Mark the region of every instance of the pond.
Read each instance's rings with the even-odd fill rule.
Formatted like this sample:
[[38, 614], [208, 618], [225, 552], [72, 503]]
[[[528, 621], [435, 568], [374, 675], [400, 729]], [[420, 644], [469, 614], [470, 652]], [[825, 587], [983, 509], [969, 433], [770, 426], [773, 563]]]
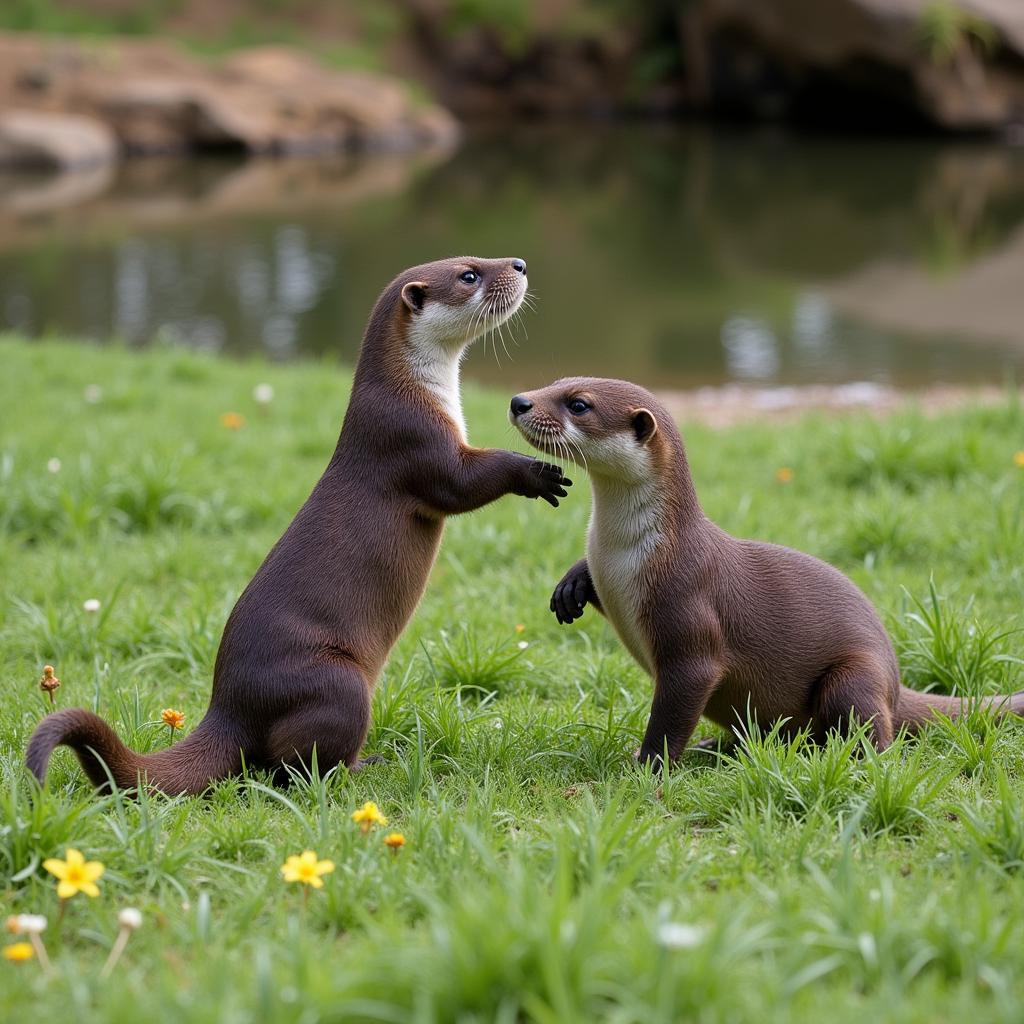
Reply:
[[687, 387], [734, 382], [762, 385], [865, 381], [916, 387], [937, 383], [996, 383], [1024, 377], [1024, 149], [985, 143], [790, 138], [780, 133], [636, 125], [601, 128], [543, 128], [469, 137], [458, 151], [444, 158], [383, 156], [331, 161], [138, 160], [111, 174], [51, 178], [0, 177], [0, 327], [41, 337], [119, 338], [132, 346], [168, 342], [244, 356], [258, 351], [278, 361], [311, 356], [353, 360], [369, 309], [383, 285], [404, 266], [454, 253], [525, 257], [536, 305], [504, 347], [474, 347], [466, 375], [517, 389], [573, 372], [628, 377], [654, 387]]

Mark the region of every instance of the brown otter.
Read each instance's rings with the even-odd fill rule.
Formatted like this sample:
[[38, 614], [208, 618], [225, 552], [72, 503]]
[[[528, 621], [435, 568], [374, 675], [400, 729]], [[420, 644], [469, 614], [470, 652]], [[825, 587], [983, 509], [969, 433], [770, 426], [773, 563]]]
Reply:
[[[962, 699], [917, 692], [902, 686], [894, 647], [874, 608], [861, 591], [837, 569], [802, 552], [776, 545], [733, 538], [705, 517], [697, 498], [680, 432], [667, 412], [650, 392], [624, 381], [573, 377], [511, 399], [510, 419], [530, 443], [542, 451], [562, 455], [589, 471], [594, 502], [585, 557], [570, 568], [553, 592], [551, 609], [562, 624], [580, 617], [588, 601], [609, 618], [626, 647], [655, 680], [652, 712], [638, 757], [657, 762], [666, 749], [671, 760], [682, 752], [702, 715], [730, 730], [749, 713], [764, 728], [785, 719], [788, 734], [805, 727], [819, 741], [832, 729], [844, 730], [852, 719], [869, 724], [875, 747], [885, 749], [898, 729], [916, 730], [938, 712], [954, 716], [962, 711]], [[1024, 715], [1024, 692], [986, 699], [985, 705]]]
[[42, 781], [53, 748], [62, 743], [71, 746], [92, 782], [102, 786], [110, 775], [120, 788], [144, 783], [170, 794], [195, 793], [246, 765], [271, 769], [309, 763], [315, 747], [321, 767], [342, 762], [354, 769], [369, 726], [372, 689], [388, 654], [421, 598], [440, 543], [445, 516], [474, 510], [508, 493], [543, 499], [556, 506], [571, 482], [554, 466], [517, 453], [467, 446], [459, 393], [459, 363], [469, 343], [515, 313], [527, 292], [526, 264], [520, 259], [456, 258], [418, 266], [399, 275], [380, 295], [367, 326], [339, 441], [323, 476], [242, 594], [227, 621], [216, 660], [211, 703], [203, 720], [185, 740], [163, 751], [142, 756], [128, 749], [102, 719], [86, 710], [68, 709], [47, 716], [32, 734], [27, 751], [28, 767]]

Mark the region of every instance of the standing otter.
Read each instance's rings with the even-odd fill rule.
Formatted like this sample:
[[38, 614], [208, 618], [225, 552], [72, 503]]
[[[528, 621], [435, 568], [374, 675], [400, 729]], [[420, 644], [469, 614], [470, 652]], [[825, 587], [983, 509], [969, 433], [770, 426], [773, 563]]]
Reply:
[[315, 747], [321, 766], [342, 762], [354, 769], [369, 726], [372, 689], [390, 650], [418, 604], [439, 547], [445, 516], [474, 510], [508, 493], [543, 499], [556, 506], [570, 484], [559, 468], [513, 452], [468, 447], [459, 393], [459, 365], [466, 348], [477, 337], [507, 320], [520, 306], [527, 288], [526, 263], [519, 259], [455, 258], [415, 267], [399, 275], [379, 296], [366, 330], [340, 438], [323, 476], [239, 599], [227, 621], [216, 659], [210, 708], [198, 727], [178, 745], [144, 756], [129, 750], [102, 719], [86, 710], [68, 709], [47, 716], [34, 731], [27, 750], [27, 766], [42, 781], [52, 750], [62, 743], [71, 746], [93, 784], [104, 785], [110, 775], [120, 788], [144, 783], [170, 794], [199, 793], [213, 781], [241, 771], [242, 764], [266, 768], [309, 763]]
[[[586, 557], [572, 566], [554, 590], [550, 606], [561, 624], [573, 622], [590, 602], [610, 620], [626, 647], [655, 680], [652, 712], [638, 757], [657, 762], [666, 749], [671, 760], [683, 751], [702, 714], [729, 730], [749, 712], [763, 728], [785, 718], [787, 733], [807, 727], [816, 741], [856, 720], [870, 723], [875, 747], [885, 749], [899, 728], [915, 731], [937, 712], [955, 716], [962, 710], [962, 699], [916, 692], [901, 686], [895, 650], [874, 608], [860, 590], [835, 568], [806, 554], [781, 546], [732, 538], [704, 516], [695, 491], [680, 433], [668, 413], [648, 391], [624, 381], [573, 377], [511, 399], [510, 419], [532, 445], [544, 452], [560, 453], [589, 471], [594, 499]], [[984, 700], [985, 705], [1024, 714], [1024, 693]]]

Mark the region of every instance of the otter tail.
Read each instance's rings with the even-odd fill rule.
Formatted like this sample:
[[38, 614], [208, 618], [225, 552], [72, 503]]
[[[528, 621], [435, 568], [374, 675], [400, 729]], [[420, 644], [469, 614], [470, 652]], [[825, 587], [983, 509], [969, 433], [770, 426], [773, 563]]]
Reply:
[[954, 719], [974, 707], [990, 710], [1001, 716], [1008, 714], [1024, 716], [1024, 690], [1011, 694], [990, 696], [975, 700], [920, 692], [901, 686], [899, 702], [895, 715], [894, 726], [914, 733], [932, 721], [936, 712]]
[[110, 777], [119, 788], [130, 789], [143, 785], [171, 795], [200, 793], [213, 782], [241, 770], [242, 758], [239, 742], [230, 739], [230, 732], [208, 714], [194, 731], [179, 743], [158, 752], [143, 755], [130, 750], [104, 720], [91, 712], [81, 709], [65, 709], [46, 716], [37, 726], [30, 739], [26, 755], [27, 766], [39, 782], [44, 780], [52, 751], [61, 744], [71, 747], [89, 778], [99, 789], [109, 787]]

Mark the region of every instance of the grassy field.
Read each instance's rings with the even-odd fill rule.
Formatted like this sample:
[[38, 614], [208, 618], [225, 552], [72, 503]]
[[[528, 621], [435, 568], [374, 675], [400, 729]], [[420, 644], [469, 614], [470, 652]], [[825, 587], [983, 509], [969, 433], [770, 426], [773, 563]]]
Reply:
[[[582, 551], [589, 500], [583, 478], [560, 510], [513, 497], [450, 523], [431, 586], [378, 687], [368, 749], [387, 759], [355, 777], [333, 769], [276, 792], [257, 777], [224, 782], [203, 799], [95, 797], [69, 752], [57, 754], [44, 792], [31, 785], [21, 762], [27, 737], [47, 707], [37, 681], [46, 662], [62, 680], [57, 705], [96, 708], [138, 750], [168, 743], [160, 709], [182, 709], [188, 730], [203, 716], [220, 630], [233, 601], [316, 480], [337, 438], [349, 377], [332, 365], [230, 364], [171, 350], [148, 353], [0, 340], [0, 639], [3, 697], [0, 715], [0, 885], [8, 912], [46, 913], [54, 973], [0, 959], [0, 1018], [93, 1021], [205, 1022], [498, 1021], [1019, 1021], [1024, 990], [1024, 725], [973, 716], [877, 755], [837, 741], [818, 749], [755, 736], [734, 760], [694, 754], [664, 779], [640, 772], [630, 763], [647, 715], [651, 686], [592, 610], [574, 628], [559, 628], [546, 608], [551, 587]], [[893, 632], [909, 685], [972, 693], [1024, 688], [1024, 471], [1013, 458], [1024, 446], [1024, 407], [1013, 402], [928, 420], [909, 412], [879, 425], [864, 418], [685, 432], [705, 510], [731, 532], [796, 545], [840, 565], [867, 591]], [[40, 865], [71, 846], [106, 865], [98, 897], [74, 896], [59, 924], [54, 880]], [[518, 447], [505, 421], [506, 395], [468, 389], [466, 407], [474, 442]], [[307, 848], [336, 863], [323, 888], [305, 893], [281, 880], [284, 859]], [[99, 978], [124, 906], [140, 907], [146, 919], [107, 979]], [[349, 815], [366, 800], [377, 801], [390, 826], [363, 835]], [[272, 383], [276, 397], [263, 408], [251, 396], [257, 382]], [[408, 840], [396, 856], [382, 842], [394, 828]], [[238, 430], [221, 424], [227, 411], [245, 418]]]

